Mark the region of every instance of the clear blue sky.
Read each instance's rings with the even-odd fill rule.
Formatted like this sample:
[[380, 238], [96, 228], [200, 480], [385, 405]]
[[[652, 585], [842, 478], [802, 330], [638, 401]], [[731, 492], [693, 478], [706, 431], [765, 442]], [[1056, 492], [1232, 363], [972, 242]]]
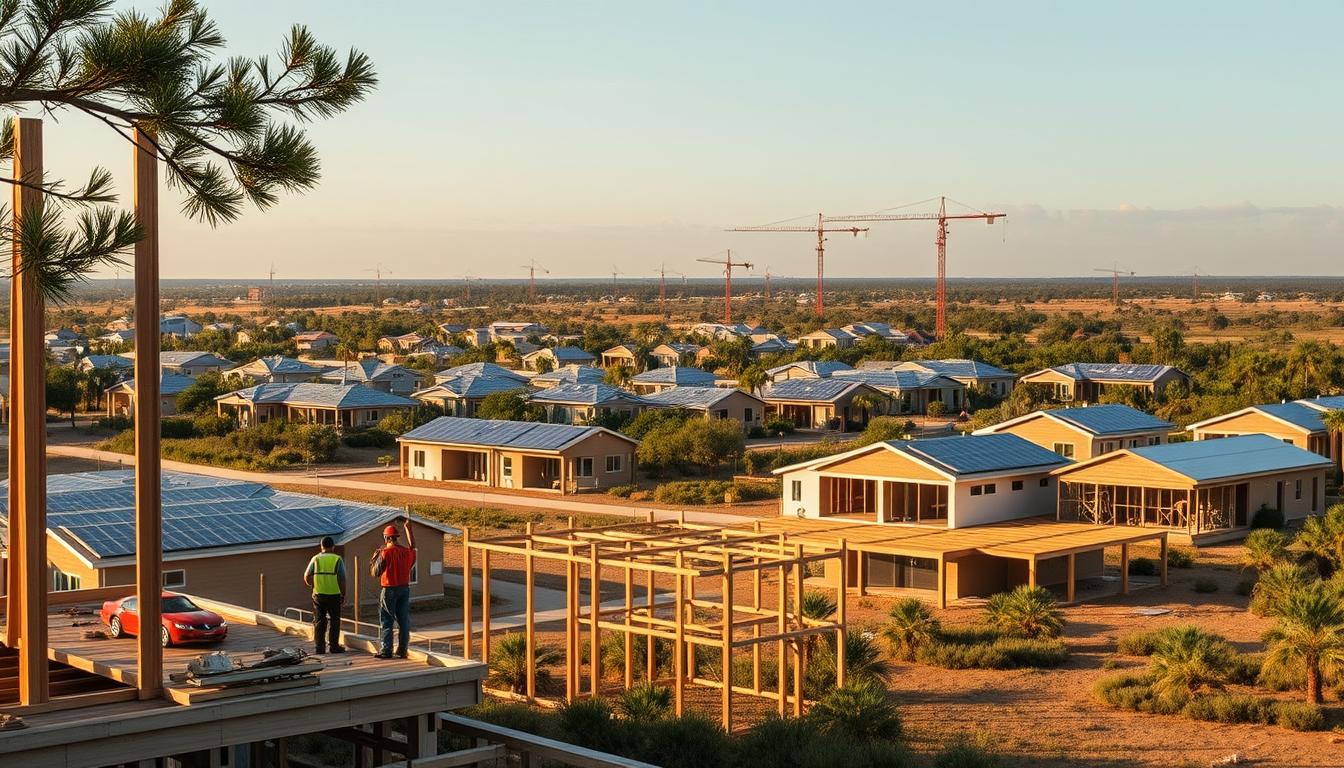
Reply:
[[[273, 50], [290, 24], [302, 20], [331, 45], [360, 47], [373, 57], [383, 82], [375, 96], [346, 116], [311, 129], [324, 157], [323, 187], [217, 231], [165, 215], [165, 277], [261, 276], [273, 260], [281, 277], [356, 277], [378, 261], [398, 277], [522, 276], [519, 266], [534, 257], [557, 275], [652, 274], [659, 265], [709, 277], [714, 268], [693, 261], [724, 247], [777, 273], [805, 276], [815, 268], [808, 235], [726, 235], [720, 228], [817, 213], [866, 212], [940, 195], [1010, 212], [1007, 231], [966, 223], [951, 232], [950, 275], [1080, 275], [1113, 261], [1141, 273], [1339, 274], [1344, 247], [1344, 152], [1341, 148], [1344, 3], [936, 3], [352, 2], [348, 0], [218, 0], [208, 3], [235, 54]], [[827, 271], [835, 275], [932, 275], [932, 225], [888, 223], [861, 240], [832, 239]], [[100, 161], [119, 173], [128, 150], [74, 114], [48, 129], [48, 155], [69, 163], [67, 175]]]

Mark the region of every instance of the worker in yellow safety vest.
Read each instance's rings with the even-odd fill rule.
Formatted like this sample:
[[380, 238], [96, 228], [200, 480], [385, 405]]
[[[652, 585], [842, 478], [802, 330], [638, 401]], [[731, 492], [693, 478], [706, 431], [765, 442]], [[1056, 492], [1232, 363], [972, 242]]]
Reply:
[[340, 643], [341, 608], [344, 602], [346, 576], [343, 558], [334, 552], [335, 542], [331, 536], [324, 536], [320, 543], [320, 552], [311, 558], [304, 575], [304, 582], [312, 587], [314, 638], [317, 654], [325, 654], [329, 646], [332, 653], [342, 653], [346, 651]]

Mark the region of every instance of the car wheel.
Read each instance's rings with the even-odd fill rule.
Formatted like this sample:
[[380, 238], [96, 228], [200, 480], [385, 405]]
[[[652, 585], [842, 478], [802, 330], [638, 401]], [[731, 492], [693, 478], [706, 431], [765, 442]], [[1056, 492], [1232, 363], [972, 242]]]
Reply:
[[161, 645], [166, 648], [171, 646], [172, 643], [170, 634], [167, 628], [161, 626]]
[[118, 616], [114, 616], [110, 619], [109, 626], [109, 635], [113, 638], [122, 638], [125, 634], [120, 620]]

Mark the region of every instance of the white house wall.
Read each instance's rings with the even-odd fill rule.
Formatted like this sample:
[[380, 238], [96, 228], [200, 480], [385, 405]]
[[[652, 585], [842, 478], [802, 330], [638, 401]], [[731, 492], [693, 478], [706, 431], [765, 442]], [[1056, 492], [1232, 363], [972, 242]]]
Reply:
[[[1039, 484], [1045, 473], [1016, 476], [1002, 476], [990, 479], [963, 480], [957, 483], [949, 505], [949, 528], [964, 528], [1043, 515], [1051, 516], [1055, 515], [1056, 501], [1055, 480], [1049, 479], [1045, 488]], [[972, 487], [991, 483], [997, 487], [994, 494], [971, 495]], [[1023, 482], [1022, 490], [1012, 491], [1012, 483], [1015, 479]]]

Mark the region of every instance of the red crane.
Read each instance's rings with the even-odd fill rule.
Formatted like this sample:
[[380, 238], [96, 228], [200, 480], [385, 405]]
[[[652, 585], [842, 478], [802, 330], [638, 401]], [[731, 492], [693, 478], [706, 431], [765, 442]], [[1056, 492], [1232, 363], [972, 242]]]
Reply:
[[1122, 276], [1134, 276], [1135, 272], [1122, 270], [1114, 267], [1112, 268], [1095, 268], [1094, 271], [1108, 273], [1112, 275], [1112, 292], [1113, 304], [1118, 307], [1121, 303], [1119, 293], [1119, 278]]
[[725, 259], [717, 259], [701, 258], [696, 260], [700, 262], [724, 265], [725, 283], [725, 325], [732, 325], [731, 317], [732, 301], [731, 285], [732, 271], [733, 267], [741, 267], [747, 269], [753, 268], [753, 264], [746, 262], [732, 262], [731, 250], [727, 250]]
[[550, 274], [549, 270], [538, 265], [533, 258], [528, 265], [524, 265], [520, 268], [529, 270], [529, 289], [528, 294], [529, 298], [529, 302], [535, 302], [536, 297], [535, 290], [535, 276], [537, 269], [546, 274]]
[[818, 212], [816, 226], [786, 226], [782, 222], [760, 226], [731, 228], [725, 231], [740, 232], [812, 232], [816, 234], [817, 240], [816, 252], [817, 260], [816, 315], [822, 317], [824, 310], [824, 264], [825, 234], [832, 232], [847, 232], [857, 237], [861, 232], [867, 232], [869, 228], [851, 227], [826, 227], [827, 218]]
[[871, 214], [850, 216], [828, 217], [827, 221], [847, 223], [901, 221], [935, 220], [939, 225], [936, 239], [937, 255], [936, 319], [935, 336], [940, 339], [945, 338], [946, 326], [946, 291], [945, 287], [946, 263], [946, 246], [948, 230], [948, 222], [953, 220], [984, 219], [990, 226], [999, 218], [1006, 218], [1006, 214], [999, 212], [993, 213], [970, 209], [974, 212], [961, 214], [948, 214], [946, 210], [947, 197], [938, 197], [939, 207], [937, 212], [921, 213], [890, 213], [893, 211], [933, 201], [932, 199]]

